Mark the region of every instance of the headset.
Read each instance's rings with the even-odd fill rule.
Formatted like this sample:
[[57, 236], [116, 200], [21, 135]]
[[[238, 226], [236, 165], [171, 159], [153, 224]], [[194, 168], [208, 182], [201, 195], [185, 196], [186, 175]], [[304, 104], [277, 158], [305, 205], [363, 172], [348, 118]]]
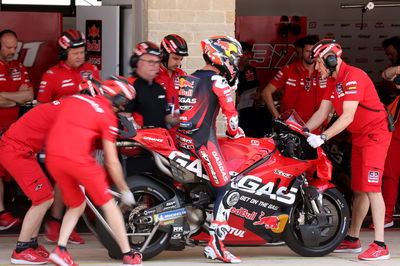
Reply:
[[140, 56], [139, 56], [135, 54], [131, 55], [131, 56], [129, 60], [129, 63], [132, 69], [135, 69], [137, 66], [137, 64], [139, 60]]
[[17, 39], [18, 39], [17, 34], [13, 31], [9, 29], [6, 29], [0, 32], [0, 48], [1, 50], [2, 42], [2, 37], [6, 34], [11, 34]]
[[59, 60], [64, 61], [68, 59], [68, 50], [66, 49], [60, 48], [59, 53], [58, 51], [58, 56], [57, 56]]
[[328, 55], [327, 57], [323, 59], [325, 66], [332, 72], [334, 72], [336, 70], [337, 62], [338, 64], [337, 60], [337, 56], [332, 54], [333, 55]]

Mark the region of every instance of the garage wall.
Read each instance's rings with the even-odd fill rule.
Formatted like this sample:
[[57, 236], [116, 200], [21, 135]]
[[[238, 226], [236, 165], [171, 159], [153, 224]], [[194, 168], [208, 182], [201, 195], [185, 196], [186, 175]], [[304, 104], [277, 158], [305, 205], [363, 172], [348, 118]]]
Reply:
[[183, 62], [182, 68], [190, 73], [195, 70], [203, 66], [204, 62], [201, 56], [200, 41], [208, 37], [219, 35], [227, 35], [234, 36], [235, 6], [235, 0], [165, 0], [147, 0], [147, 7], [148, 23], [145, 32], [145, 36], [149, 40], [159, 44], [163, 37], [168, 34], [175, 33], [183, 37], [188, 42], [189, 48], [190, 59]]
[[[354, 4], [365, 3], [368, 1], [354, 0], [281, 0], [277, 1], [247, 0], [236, 0], [237, 15], [244, 16], [278, 16], [282, 15], [295, 16], [306, 16], [316, 20], [334, 20], [336, 21], [353, 19], [358, 22], [361, 18], [361, 10], [357, 8], [341, 9], [340, 4]], [[400, 7], [382, 8], [377, 7], [372, 10], [365, 13], [364, 21], [382, 19], [395, 20], [399, 18]]]

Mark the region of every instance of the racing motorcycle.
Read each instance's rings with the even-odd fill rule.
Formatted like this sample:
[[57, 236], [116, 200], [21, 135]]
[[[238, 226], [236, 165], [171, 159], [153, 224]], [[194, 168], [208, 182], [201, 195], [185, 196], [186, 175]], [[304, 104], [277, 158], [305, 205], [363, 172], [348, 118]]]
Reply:
[[[295, 252], [303, 256], [323, 256], [333, 251], [341, 242], [345, 236], [349, 225], [349, 208], [343, 196], [330, 181], [332, 166], [321, 148], [315, 149], [308, 145], [305, 134], [302, 129], [304, 124], [294, 111], [283, 115], [284, 119], [273, 120], [273, 134], [264, 138], [249, 138], [231, 139], [224, 137], [219, 138], [220, 148], [232, 177], [231, 188], [227, 201], [232, 207], [228, 223], [232, 227], [224, 242], [228, 245], [261, 245], [283, 241]], [[167, 248], [200, 245], [208, 242], [208, 230], [212, 217], [213, 202], [215, 193], [200, 160], [176, 148], [172, 139], [167, 130], [158, 128], [137, 129], [136, 137], [118, 140], [117, 146], [149, 154], [157, 167], [157, 171], [144, 172], [127, 176], [127, 182], [138, 204], [133, 207], [121, 206], [131, 247], [142, 252], [144, 259], [152, 258]], [[103, 215], [87, 197], [87, 204], [93, 213], [84, 217], [85, 221], [108, 251], [111, 258], [121, 258], [121, 252]], [[120, 195], [114, 190], [114, 194], [117, 200]]]

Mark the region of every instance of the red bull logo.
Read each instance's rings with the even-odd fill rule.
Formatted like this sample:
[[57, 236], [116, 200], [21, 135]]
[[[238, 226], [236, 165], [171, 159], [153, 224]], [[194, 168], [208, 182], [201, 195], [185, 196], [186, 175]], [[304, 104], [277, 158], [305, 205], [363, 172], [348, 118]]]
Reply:
[[258, 221], [253, 223], [253, 225], [264, 225], [266, 229], [279, 229], [280, 220], [279, 219], [277, 216], [266, 216], [268, 217], [263, 217]]
[[188, 88], [186, 87], [192, 88], [194, 87], [194, 83], [193, 81], [191, 82], [187, 80], [184, 78], [179, 78], [179, 87], [182, 88], [186, 88], [184, 87]]
[[283, 214], [276, 216], [268, 216], [264, 217], [265, 212], [261, 212], [260, 216], [259, 217], [259, 221], [254, 222], [253, 225], [263, 225], [267, 229], [271, 229], [271, 231], [275, 233], [279, 233], [283, 232], [289, 217], [285, 214]]
[[179, 95], [182, 96], [187, 96], [191, 97], [193, 94], [193, 90], [179, 89]]

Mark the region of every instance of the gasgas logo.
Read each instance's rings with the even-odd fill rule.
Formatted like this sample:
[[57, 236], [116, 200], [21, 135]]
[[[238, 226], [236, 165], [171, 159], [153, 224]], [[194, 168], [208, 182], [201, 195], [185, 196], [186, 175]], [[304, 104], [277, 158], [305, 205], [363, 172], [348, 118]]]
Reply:
[[203, 174], [203, 170], [202, 166], [201, 161], [200, 159], [191, 160], [189, 155], [176, 151], [174, 151], [167, 157], [171, 160], [177, 163], [188, 170], [197, 175], [195, 176], [209, 180], [208, 176], [205, 174]]
[[295, 202], [296, 196], [298, 189], [293, 187], [286, 194], [287, 188], [283, 186], [278, 188], [275, 194], [273, 192], [275, 186], [275, 182], [269, 182], [265, 184], [263, 183], [261, 178], [256, 176], [248, 175], [240, 179], [236, 184], [232, 184], [232, 187], [236, 187], [238, 189], [242, 191], [260, 196], [264, 195], [268, 197], [272, 200], [274, 200], [290, 205]]

